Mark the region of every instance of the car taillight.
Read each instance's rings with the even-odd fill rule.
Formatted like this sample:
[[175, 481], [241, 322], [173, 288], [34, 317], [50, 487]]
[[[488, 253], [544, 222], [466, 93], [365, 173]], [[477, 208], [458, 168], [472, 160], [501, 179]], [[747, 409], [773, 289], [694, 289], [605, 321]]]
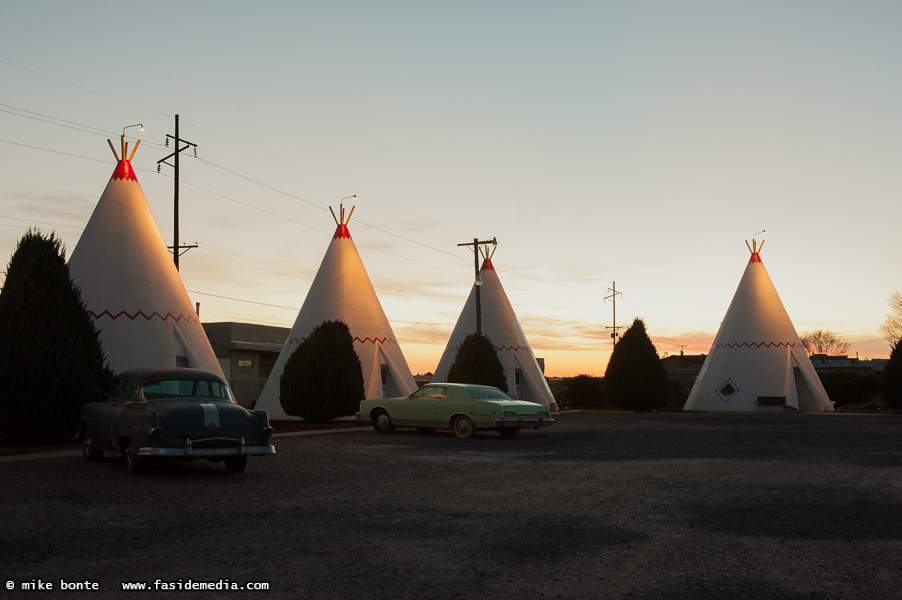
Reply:
[[155, 427], [150, 430], [150, 437], [155, 440], [159, 440], [162, 436], [163, 431], [159, 427]]

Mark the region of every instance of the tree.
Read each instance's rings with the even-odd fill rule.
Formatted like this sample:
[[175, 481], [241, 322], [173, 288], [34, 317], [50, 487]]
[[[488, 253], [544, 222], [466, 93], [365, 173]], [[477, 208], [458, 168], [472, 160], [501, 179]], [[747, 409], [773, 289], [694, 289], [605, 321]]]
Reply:
[[487, 336], [474, 333], [467, 336], [462, 343], [447, 376], [448, 382], [467, 383], [494, 386], [507, 392], [507, 384], [504, 369], [497, 355], [495, 348]]
[[660, 408], [666, 404], [668, 397], [668, 379], [655, 347], [647, 334], [644, 320], [636, 318], [630, 328], [625, 331], [619, 342], [615, 345], [605, 373], [604, 390], [606, 402], [611, 405], [619, 406], [631, 410], [642, 411]]
[[851, 344], [840, 337], [831, 331], [820, 329], [805, 335], [800, 338], [809, 356], [816, 354], [821, 354], [831, 356], [844, 356], [848, 354]]
[[604, 387], [604, 380], [599, 377], [595, 377], [585, 374], [579, 374], [575, 376], [567, 379], [561, 401], [561, 405], [588, 407], [601, 406], [605, 404]]
[[324, 322], [315, 328], [308, 338], [300, 344], [287, 361], [280, 382], [280, 401], [287, 415], [298, 416], [309, 422], [328, 422], [337, 417], [352, 415], [358, 410], [360, 402], [366, 397], [361, 364], [353, 346], [353, 341], [347, 324], [337, 320]]
[[63, 243], [54, 233], [48, 235], [29, 229], [19, 242], [8, 264], [6, 280], [0, 295], [0, 384], [0, 430], [14, 439], [50, 441], [74, 437], [77, 432], [81, 408], [84, 403], [101, 398], [113, 375], [106, 367], [98, 333], [77, 288], [70, 278]]
[[888, 304], [891, 308], [891, 313], [887, 315], [884, 322], [879, 329], [885, 340], [892, 346], [902, 338], [902, 293], [896, 291], [891, 294]]
[[889, 360], [886, 365], [884, 370], [881, 383], [883, 400], [886, 407], [899, 409], [902, 408], [902, 339], [899, 339], [894, 345], [890, 354]]

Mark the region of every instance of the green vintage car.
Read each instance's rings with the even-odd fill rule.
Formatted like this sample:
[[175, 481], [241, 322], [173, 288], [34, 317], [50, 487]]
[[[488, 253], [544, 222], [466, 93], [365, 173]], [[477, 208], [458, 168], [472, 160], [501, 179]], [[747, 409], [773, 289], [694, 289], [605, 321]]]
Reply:
[[496, 430], [504, 437], [515, 437], [523, 428], [538, 428], [552, 426], [554, 422], [547, 407], [537, 403], [515, 400], [499, 389], [491, 386], [451, 383], [436, 383], [423, 386], [408, 397], [363, 400], [356, 418], [363, 420], [371, 420], [376, 431], [390, 434], [397, 426], [412, 427], [427, 431], [450, 428], [458, 438], [471, 438], [480, 430]]

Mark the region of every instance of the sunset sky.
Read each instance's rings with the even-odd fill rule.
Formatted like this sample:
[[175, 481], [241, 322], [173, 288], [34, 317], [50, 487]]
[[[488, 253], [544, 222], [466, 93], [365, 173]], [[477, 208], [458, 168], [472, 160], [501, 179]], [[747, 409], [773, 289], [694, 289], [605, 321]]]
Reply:
[[173, 169], [155, 171], [178, 112], [182, 137], [197, 145], [197, 156], [181, 155], [181, 241], [199, 244], [181, 258], [181, 275], [204, 320], [292, 325], [336, 227], [328, 208], [357, 193], [349, 229], [413, 373], [433, 371], [473, 284], [473, 254], [456, 244], [498, 237], [494, 265], [537, 357], [545, 357], [547, 375], [603, 374], [611, 349], [612, 303], [604, 300], [616, 280], [618, 327], [642, 316], [659, 353], [707, 353], [750, 256], [745, 241], [766, 228], [761, 257], [799, 334], [826, 328], [846, 338], [861, 358], [887, 357], [890, 346], [878, 334], [891, 292], [902, 289], [902, 264], [897, 257], [902, 205], [902, 3], [894, 1], [426, 2], [128, 2], [4, 2], [0, 24], [0, 267], [3, 271], [17, 241], [31, 225], [60, 233], [71, 253], [116, 164], [105, 139], [117, 142], [124, 126], [142, 122], [147, 131], [127, 130], [127, 140], [143, 139], [132, 164], [167, 243], [172, 239]]

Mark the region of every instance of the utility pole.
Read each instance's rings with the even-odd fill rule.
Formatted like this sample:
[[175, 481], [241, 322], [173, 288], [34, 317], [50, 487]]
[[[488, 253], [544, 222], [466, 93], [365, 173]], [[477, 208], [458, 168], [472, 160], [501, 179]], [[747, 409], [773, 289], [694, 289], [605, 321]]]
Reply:
[[[196, 248], [197, 244], [182, 246], [179, 243], [179, 154], [190, 147], [194, 147], [194, 156], [197, 157], [197, 145], [180, 138], [179, 133], [179, 115], [175, 114], [175, 136], [167, 134], [165, 142], [168, 148], [170, 139], [174, 140], [175, 151], [164, 158], [158, 161], [158, 172], [160, 172], [160, 165], [165, 164], [174, 168], [174, 228], [173, 245], [171, 248], [173, 252], [174, 261], [177, 271], [179, 268], [179, 259], [182, 249]], [[167, 162], [170, 158], [174, 158], [174, 165]], [[181, 146], [182, 142], [186, 145]]]
[[479, 241], [476, 237], [472, 243], [462, 243], [457, 246], [473, 246], [474, 256], [475, 284], [476, 316], [476, 334], [482, 336], [481, 315], [481, 301], [480, 290], [482, 281], [479, 276], [479, 268], [478, 259], [480, 255], [480, 245], [485, 245], [492, 244], [497, 247], [497, 240], [494, 236], [492, 240]]
[[611, 298], [613, 307], [613, 327], [606, 327], [606, 329], [612, 329], [611, 337], [613, 345], [616, 345], [618, 335], [617, 330], [620, 328], [616, 326], [616, 298], [618, 295], [622, 296], [622, 293], [616, 291], [616, 282], [612, 282], [613, 287], [607, 290], [612, 293], [605, 297], [604, 302]]

